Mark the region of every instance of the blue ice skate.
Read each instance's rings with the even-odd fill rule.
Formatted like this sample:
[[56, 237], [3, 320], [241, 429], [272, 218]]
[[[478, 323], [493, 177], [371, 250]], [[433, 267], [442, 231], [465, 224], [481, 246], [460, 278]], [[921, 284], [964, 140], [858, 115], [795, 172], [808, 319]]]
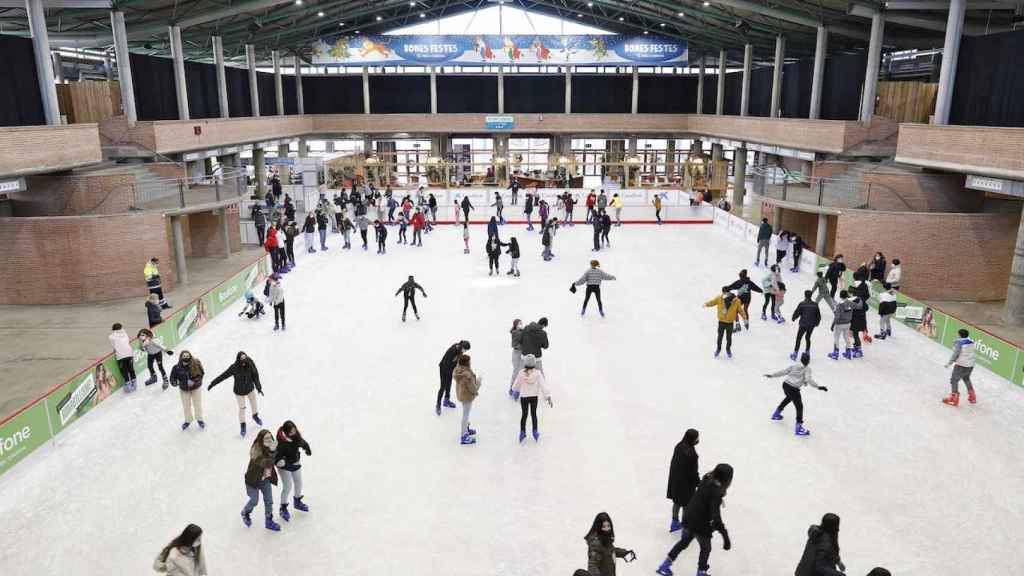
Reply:
[[797, 423], [795, 429], [795, 435], [800, 436], [809, 436], [810, 432], [803, 427], [802, 423]]
[[468, 428], [467, 426], [467, 435], [472, 436], [476, 435], [477, 431], [471, 428]]
[[448, 408], [456, 408], [456, 404], [455, 403], [450, 401], [450, 399], [446, 399], [445, 401], [444, 399], [443, 405]]
[[729, 352], [727, 349], [726, 354], [728, 359], [732, 359], [733, 357], [733, 355], [730, 350]]
[[671, 559], [666, 558], [655, 572], [661, 576], [673, 576], [673, 573], [671, 569], [672, 563]]
[[524, 442], [527, 436], [525, 431], [521, 431], [519, 435], [519, 442], [522, 443]]
[[244, 423], [240, 423], [240, 435], [241, 437], [245, 437], [246, 433], [246, 424]]
[[466, 434], [461, 437], [461, 439], [460, 443], [463, 445], [469, 445], [474, 444], [476, 443], [476, 439], [472, 436]]
[[832, 359], [834, 360], [838, 360], [839, 354], [838, 348], [834, 348], [833, 352], [829, 353], [827, 356]]
[[182, 430], [184, 431], [188, 429], [191, 423], [192, 422], [184, 422], [181, 427]]
[[290, 521], [291, 515], [288, 509], [288, 504], [281, 504], [279, 510], [280, 515], [283, 520], [287, 522]]
[[253, 413], [252, 417], [255, 422], [262, 427], [263, 423], [261, 419], [258, 414], [259, 413]]
[[533, 430], [532, 434], [535, 441], [535, 442], [539, 442], [539, 438], [540, 436], [539, 431], [535, 430]]
[[682, 529], [682, 525], [677, 519], [673, 518], [671, 522], [670, 528], [670, 532], [674, 532], [678, 531]]
[[797, 352], [795, 351], [789, 354], [789, 358], [791, 361], [795, 361], [797, 357]]
[[293, 504], [294, 508], [303, 512], [308, 512], [309, 508], [302, 500], [303, 496], [299, 496], [297, 497], [293, 497]]
[[783, 420], [783, 416], [781, 412], [777, 408], [773, 413], [771, 417], [772, 420], [775, 421]]
[[246, 527], [250, 527], [252, 522], [251, 521], [250, 513], [242, 512], [241, 515], [242, 520]]
[[855, 358], [862, 358], [863, 356], [863, 352], [861, 347], [859, 346], [855, 346], [852, 352], [852, 357]]
[[847, 347], [843, 354], [843, 357], [849, 360], [853, 358], [853, 353], [851, 349]]
[[276, 532], [281, 530], [281, 526], [275, 522], [271, 516], [266, 516], [265, 521], [265, 529]]

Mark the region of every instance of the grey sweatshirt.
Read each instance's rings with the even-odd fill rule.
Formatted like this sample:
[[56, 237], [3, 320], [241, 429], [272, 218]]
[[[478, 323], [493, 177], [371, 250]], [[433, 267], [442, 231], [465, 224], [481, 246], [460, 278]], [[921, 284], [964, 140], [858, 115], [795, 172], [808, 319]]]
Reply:
[[165, 348], [154, 339], [149, 339], [147, 340], [140, 340], [140, 348], [148, 354], [150, 355], [159, 354], [165, 351]]
[[774, 373], [767, 375], [772, 378], [785, 376], [785, 383], [790, 386], [799, 389], [806, 385], [816, 388], [821, 388], [813, 379], [811, 375], [811, 370], [809, 366], [805, 366], [801, 362]]
[[588, 285], [600, 285], [603, 280], [615, 280], [615, 277], [606, 273], [598, 268], [590, 268], [573, 284], [577, 286], [585, 284]]

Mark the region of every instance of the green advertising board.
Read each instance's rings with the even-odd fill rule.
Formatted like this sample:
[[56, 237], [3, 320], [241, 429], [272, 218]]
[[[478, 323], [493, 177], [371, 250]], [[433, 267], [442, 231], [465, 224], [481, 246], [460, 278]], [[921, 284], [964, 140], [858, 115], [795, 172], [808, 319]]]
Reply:
[[47, 398], [47, 404], [53, 436], [56, 435], [94, 407], [105, 400], [121, 387], [123, 382], [115, 359], [111, 356], [96, 364], [52, 392]]
[[39, 401], [0, 426], [0, 475], [7, 471], [52, 437], [47, 420], [45, 401]]
[[956, 319], [949, 316], [941, 344], [952, 349], [955, 341], [959, 338], [958, 332], [961, 328], [969, 331], [970, 337], [975, 343], [975, 354], [977, 364], [983, 365], [994, 373], [1002, 377], [1015, 382], [1019, 382], [1014, 370], [1018, 365], [1019, 350], [1010, 344]]

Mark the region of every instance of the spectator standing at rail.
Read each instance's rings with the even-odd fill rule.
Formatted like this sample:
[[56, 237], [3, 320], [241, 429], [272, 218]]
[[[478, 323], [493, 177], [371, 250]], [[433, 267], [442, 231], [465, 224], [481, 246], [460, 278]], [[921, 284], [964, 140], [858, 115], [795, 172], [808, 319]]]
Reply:
[[158, 297], [160, 307], [164, 309], [170, 309], [171, 307], [164, 297], [161, 282], [161, 278], [158, 267], [159, 259], [153, 256], [147, 263], [144, 268], [144, 276], [149, 293], [154, 294]]

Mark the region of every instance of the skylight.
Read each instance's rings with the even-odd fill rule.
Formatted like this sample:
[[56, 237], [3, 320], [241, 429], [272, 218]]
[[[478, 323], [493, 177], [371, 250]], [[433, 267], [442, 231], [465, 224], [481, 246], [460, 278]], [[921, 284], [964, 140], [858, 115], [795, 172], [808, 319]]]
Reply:
[[456, 35], [469, 34], [511, 34], [515, 35], [544, 34], [561, 35], [610, 34], [614, 33], [582, 24], [577, 21], [567, 20], [514, 7], [494, 5], [486, 8], [433, 20], [424, 21], [384, 33], [390, 35], [421, 35], [444, 34]]

